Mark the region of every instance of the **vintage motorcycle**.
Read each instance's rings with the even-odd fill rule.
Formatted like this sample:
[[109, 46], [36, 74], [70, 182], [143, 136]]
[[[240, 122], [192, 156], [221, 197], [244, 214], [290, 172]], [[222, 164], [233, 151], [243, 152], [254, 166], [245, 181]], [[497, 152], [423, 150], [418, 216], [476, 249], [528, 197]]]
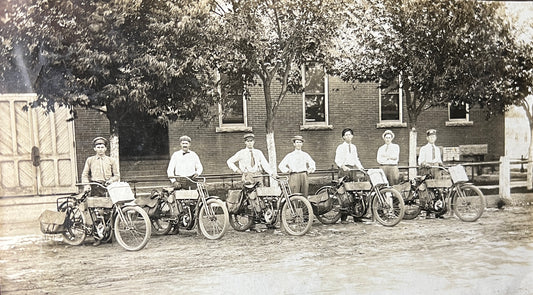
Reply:
[[332, 181], [332, 185], [324, 186], [318, 189], [314, 196], [309, 196], [310, 201], [313, 206], [314, 213], [318, 220], [325, 224], [334, 224], [339, 220], [342, 214], [346, 214], [355, 218], [361, 218], [366, 215], [370, 207], [374, 218], [381, 224], [385, 226], [394, 226], [400, 222], [404, 215], [404, 203], [400, 193], [395, 189], [389, 186], [385, 175], [382, 169], [357, 170], [356, 171], [363, 175], [354, 181], [345, 176]]
[[83, 243], [87, 236], [92, 236], [96, 241], [106, 242], [110, 241], [114, 235], [118, 243], [125, 249], [129, 251], [137, 251], [145, 247], [151, 235], [151, 227], [149, 218], [145, 211], [133, 203], [134, 197], [130, 187], [127, 183], [121, 182], [110, 183], [107, 187], [99, 183], [91, 182], [76, 185], [87, 185], [87, 184], [99, 186], [106, 190], [106, 197], [94, 197], [90, 196], [90, 192], [85, 192], [81, 194], [58, 198], [56, 202], [58, 212], [64, 214], [65, 218], [61, 233], [66, 243], [72, 245], [79, 245]]
[[414, 178], [407, 182], [397, 185], [397, 189], [401, 191], [406, 205], [406, 212], [403, 218], [408, 220], [416, 218], [423, 209], [427, 214], [434, 213], [436, 217], [440, 217], [450, 210], [461, 220], [467, 222], [473, 222], [480, 218], [483, 214], [486, 202], [484, 195], [476, 186], [470, 183], [464, 167], [460, 165], [450, 167], [432, 166], [433, 170], [442, 172], [443, 176], [435, 177], [428, 168], [428, 173]]
[[251, 184], [244, 184], [242, 190], [230, 190], [226, 201], [230, 214], [229, 222], [234, 229], [238, 231], [245, 231], [251, 228], [254, 223], [261, 223], [271, 228], [275, 227], [278, 220], [280, 220], [281, 226], [285, 231], [291, 235], [300, 236], [305, 234], [310, 230], [313, 220], [312, 207], [308, 200], [300, 194], [292, 194], [288, 185], [288, 177], [275, 177], [279, 186], [269, 187], [261, 187], [261, 182], [257, 181]]
[[205, 185], [205, 178], [201, 181], [196, 181], [186, 178], [197, 185], [197, 190], [181, 190], [173, 188], [163, 188], [160, 192], [154, 191], [148, 196], [137, 197], [135, 202], [145, 210], [149, 215], [155, 234], [162, 235], [172, 233], [178, 233], [180, 227], [189, 230], [193, 229], [196, 224], [199, 232], [208, 239], [220, 239], [226, 232], [228, 228], [229, 216], [225, 203], [217, 197], [209, 195]]

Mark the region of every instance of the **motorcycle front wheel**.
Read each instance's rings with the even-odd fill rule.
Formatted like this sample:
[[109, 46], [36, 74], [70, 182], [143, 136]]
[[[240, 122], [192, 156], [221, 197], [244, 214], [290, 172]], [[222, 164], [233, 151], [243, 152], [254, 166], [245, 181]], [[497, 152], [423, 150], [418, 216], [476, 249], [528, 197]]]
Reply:
[[316, 215], [317, 219], [324, 224], [335, 224], [339, 220], [341, 216], [340, 207], [340, 203], [338, 199], [335, 195], [336, 188], [329, 186], [324, 186], [318, 190], [315, 194], [318, 195], [327, 192], [328, 196], [332, 202], [332, 209], [325, 213], [320, 215]]
[[208, 199], [207, 202], [207, 206], [201, 206], [199, 214], [199, 227], [201, 232], [206, 238], [211, 240], [220, 239], [226, 232], [228, 228], [229, 216], [227, 208], [225, 203], [218, 199]]
[[119, 208], [122, 212], [122, 214], [116, 214], [114, 225], [114, 231], [117, 242], [125, 249], [129, 251], [138, 251], [145, 247], [151, 235], [151, 224], [149, 216], [142, 208], [135, 206], [126, 206], [128, 207]]
[[385, 188], [380, 190], [381, 197], [375, 195], [372, 202], [372, 211], [377, 221], [381, 224], [385, 226], [394, 226], [400, 222], [404, 216], [405, 211], [403, 199], [401, 195], [396, 189], [390, 188]]
[[64, 202], [59, 206], [58, 211], [61, 212], [66, 212], [66, 217], [64, 225], [65, 227], [65, 232], [62, 233], [63, 239], [65, 243], [76, 246], [81, 244], [85, 241], [86, 237], [85, 226], [85, 217], [83, 213], [78, 206], [75, 206], [68, 202]]
[[457, 215], [460, 220], [467, 222], [474, 222], [480, 218], [484, 211], [486, 202], [483, 193], [475, 186], [470, 184], [466, 184], [457, 187], [452, 200], [452, 205], [454, 214]]
[[[292, 235], [299, 236], [306, 234], [310, 229], [312, 225], [314, 216], [311, 204], [306, 198], [300, 195], [293, 195], [295, 196], [290, 196], [288, 201], [284, 203], [281, 212], [281, 222], [284, 230], [288, 233]], [[292, 212], [288, 202], [290, 202], [294, 210]]]

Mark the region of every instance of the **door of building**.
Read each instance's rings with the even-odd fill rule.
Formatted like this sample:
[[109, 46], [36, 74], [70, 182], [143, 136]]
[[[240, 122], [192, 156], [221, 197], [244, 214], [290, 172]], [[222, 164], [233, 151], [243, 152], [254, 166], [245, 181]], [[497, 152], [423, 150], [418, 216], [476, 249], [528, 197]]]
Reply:
[[0, 196], [44, 195], [69, 193], [77, 191], [75, 186], [77, 173], [73, 121], [68, 121], [70, 114], [67, 108], [59, 107], [52, 113], [45, 113], [43, 109], [30, 109], [26, 111], [22, 109], [28, 102], [36, 99], [35, 94], [5, 94], [0, 96]]

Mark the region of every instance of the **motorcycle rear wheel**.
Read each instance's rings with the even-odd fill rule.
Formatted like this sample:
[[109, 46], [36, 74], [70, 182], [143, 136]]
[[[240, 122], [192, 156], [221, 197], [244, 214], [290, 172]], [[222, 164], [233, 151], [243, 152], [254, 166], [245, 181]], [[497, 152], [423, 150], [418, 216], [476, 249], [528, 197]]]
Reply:
[[254, 221], [253, 216], [250, 215], [246, 212], [242, 212], [240, 213], [233, 213], [229, 214], [229, 223], [234, 230], [243, 232], [249, 229], [250, 229], [253, 224]]
[[[311, 204], [306, 198], [300, 195], [294, 195], [289, 197], [289, 201], [284, 203], [281, 212], [281, 223], [284, 230], [291, 235], [300, 236], [306, 234], [310, 229], [312, 225], [314, 216]], [[292, 206], [294, 209], [294, 215], [289, 206], [288, 202], [291, 202]]]
[[138, 251], [145, 247], [151, 235], [151, 224], [149, 216], [142, 208], [135, 206], [126, 206], [128, 207], [118, 208], [123, 212], [124, 219], [121, 218], [120, 214], [116, 214], [114, 226], [114, 231], [117, 242], [125, 249], [129, 251]]
[[414, 198], [407, 201], [404, 200], [405, 209], [405, 213], [404, 214], [403, 219], [407, 220], [411, 220], [414, 219], [420, 214], [421, 210], [420, 204], [420, 200], [418, 196], [414, 197]]
[[85, 241], [86, 237], [85, 226], [85, 217], [82, 211], [77, 206], [73, 206], [71, 203], [65, 202], [59, 206], [58, 211], [67, 213], [65, 223], [65, 232], [62, 233], [63, 241], [68, 244], [76, 246], [81, 244]]
[[381, 202], [380, 198], [378, 196], [374, 196], [372, 206], [372, 211], [377, 221], [382, 225], [391, 227], [394, 226], [400, 222], [404, 216], [405, 211], [403, 199], [400, 193], [396, 189], [390, 188], [385, 188], [380, 190], [380, 194], [385, 198], [385, 202]]
[[321, 223], [326, 224], [334, 224], [340, 219], [341, 215], [340, 208], [340, 204], [338, 199], [335, 195], [335, 188], [331, 186], [325, 186], [321, 188], [314, 194], [318, 195], [324, 192], [325, 191], [327, 191], [329, 198], [332, 200], [333, 206], [331, 210], [325, 213], [320, 215], [316, 215], [317, 218]]

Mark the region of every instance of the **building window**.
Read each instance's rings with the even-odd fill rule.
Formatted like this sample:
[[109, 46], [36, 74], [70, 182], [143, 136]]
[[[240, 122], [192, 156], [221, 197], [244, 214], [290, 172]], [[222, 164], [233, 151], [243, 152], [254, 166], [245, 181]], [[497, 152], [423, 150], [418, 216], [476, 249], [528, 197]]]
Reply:
[[329, 119], [328, 116], [328, 79], [324, 69], [322, 66], [315, 64], [306, 64], [302, 70], [303, 96], [303, 125], [301, 129], [309, 129], [305, 127], [310, 127], [314, 126], [330, 128], [328, 124]]
[[446, 126], [460, 126], [471, 125], [474, 123], [470, 121], [469, 114], [469, 108], [468, 104], [454, 103], [449, 103], [448, 106], [448, 121], [446, 122]]
[[403, 123], [403, 111], [402, 107], [403, 99], [402, 91], [400, 83], [399, 84], [400, 77], [399, 77], [391, 81], [381, 81], [379, 88], [379, 119], [378, 128], [400, 127], [404, 127], [407, 125]]
[[[245, 88], [244, 86], [239, 90], [232, 90], [228, 87], [221, 87], [220, 90], [222, 99], [222, 103], [219, 104], [219, 126], [216, 132], [251, 131], [247, 123], [247, 114], [246, 99], [244, 94]], [[225, 78], [223, 75], [221, 79]], [[222, 82], [221, 85], [225, 85]]]

